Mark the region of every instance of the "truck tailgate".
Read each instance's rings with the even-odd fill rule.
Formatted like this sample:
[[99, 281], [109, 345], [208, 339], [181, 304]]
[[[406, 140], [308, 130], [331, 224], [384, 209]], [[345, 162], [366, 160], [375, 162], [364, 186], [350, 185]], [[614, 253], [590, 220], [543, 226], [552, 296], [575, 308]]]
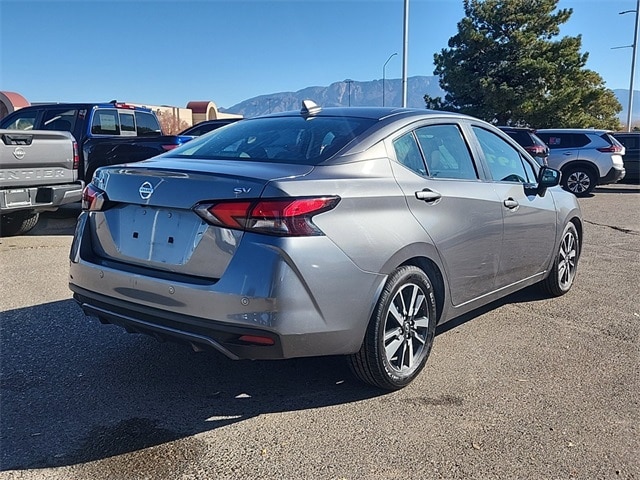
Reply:
[[74, 182], [78, 180], [77, 159], [77, 147], [73, 136], [70, 132], [39, 130], [0, 130], [0, 188], [32, 186], [40, 184], [54, 185]]

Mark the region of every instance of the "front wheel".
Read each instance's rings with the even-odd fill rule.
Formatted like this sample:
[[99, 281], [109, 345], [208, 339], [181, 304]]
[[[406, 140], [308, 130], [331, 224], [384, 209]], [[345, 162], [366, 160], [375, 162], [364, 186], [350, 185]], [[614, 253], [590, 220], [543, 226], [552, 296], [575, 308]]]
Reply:
[[418, 375], [425, 365], [431, 349], [435, 333], [436, 315], [436, 303], [431, 281], [424, 271], [414, 266], [403, 266], [394, 271], [389, 278], [381, 294], [371, 319], [362, 345], [359, 351], [349, 357], [349, 364], [356, 377], [365, 382], [385, 390], [397, 390], [406, 386]]
[[574, 281], [577, 271], [578, 262], [580, 254], [580, 240], [576, 228], [572, 222], [565, 227], [557, 254], [550, 272], [546, 279], [542, 283], [543, 290], [553, 296], [559, 296], [563, 295], [569, 291]]
[[590, 169], [582, 167], [572, 167], [563, 172], [562, 180], [562, 184], [565, 189], [577, 196], [584, 196], [590, 193], [595, 188], [597, 180], [596, 176]]

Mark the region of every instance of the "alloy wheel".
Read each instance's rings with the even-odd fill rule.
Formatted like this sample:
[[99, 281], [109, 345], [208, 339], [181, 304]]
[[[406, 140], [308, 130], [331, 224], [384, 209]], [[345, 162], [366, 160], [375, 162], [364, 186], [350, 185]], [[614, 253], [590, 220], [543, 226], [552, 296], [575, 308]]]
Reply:
[[572, 231], [568, 231], [563, 238], [559, 249], [558, 266], [558, 283], [563, 290], [568, 290], [572, 284], [576, 273], [578, 251], [577, 250], [577, 240]]
[[421, 364], [422, 357], [428, 354], [429, 316], [429, 307], [425, 293], [418, 285], [411, 283], [406, 283], [398, 290], [389, 306], [384, 327], [384, 348], [389, 366], [399, 374], [406, 375], [410, 373]]
[[591, 186], [591, 179], [589, 175], [585, 172], [581, 171], [573, 171], [569, 176], [567, 180], [567, 186], [570, 191], [577, 194], [584, 193], [588, 191]]

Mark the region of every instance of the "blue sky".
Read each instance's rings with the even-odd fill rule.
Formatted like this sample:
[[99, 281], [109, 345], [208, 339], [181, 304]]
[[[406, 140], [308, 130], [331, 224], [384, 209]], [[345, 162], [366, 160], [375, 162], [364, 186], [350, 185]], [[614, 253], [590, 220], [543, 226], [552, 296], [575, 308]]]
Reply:
[[[153, 105], [185, 106], [190, 100], [209, 100], [227, 108], [252, 97], [285, 91], [295, 91], [311, 86], [324, 86], [346, 79], [366, 81], [382, 78], [384, 64], [391, 54], [398, 52], [386, 65], [386, 78], [402, 78], [403, 0], [199, 0], [131, 0], [127, 1], [77, 0], [0, 0], [0, 90], [16, 91], [32, 102], [108, 101], [113, 99]], [[636, 9], [636, 0], [560, 0], [559, 8], [573, 8], [573, 16], [562, 28], [561, 35], [582, 35], [582, 52], [590, 52], [587, 67], [598, 72], [611, 89], [629, 89], [632, 48], [611, 49], [633, 43], [634, 13], [619, 15], [620, 11]], [[446, 47], [448, 39], [457, 32], [457, 23], [463, 16], [462, 0], [409, 0], [408, 57], [408, 76], [433, 74], [433, 54]]]

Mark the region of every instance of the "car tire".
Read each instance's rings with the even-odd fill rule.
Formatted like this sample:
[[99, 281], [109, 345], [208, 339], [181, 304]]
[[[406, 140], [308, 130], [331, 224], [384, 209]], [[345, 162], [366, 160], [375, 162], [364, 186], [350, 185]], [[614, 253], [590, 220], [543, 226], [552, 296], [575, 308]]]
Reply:
[[3, 215], [0, 218], [0, 236], [6, 237], [24, 234], [34, 228], [38, 221], [39, 217], [39, 212], [25, 211], [21, 211]]
[[359, 351], [349, 357], [349, 366], [357, 378], [376, 387], [387, 390], [398, 390], [409, 384], [424, 367], [430, 353], [435, 333], [436, 318], [436, 301], [431, 281], [424, 271], [414, 266], [403, 266], [394, 271], [389, 277], [379, 298], [367, 329], [363, 343]]
[[548, 276], [541, 284], [545, 292], [552, 296], [559, 296], [563, 295], [569, 291], [574, 281], [576, 275], [581, 246], [579, 236], [576, 228], [573, 223], [569, 223], [565, 228], [551, 269]]
[[562, 184], [563, 188], [577, 196], [584, 196], [589, 194], [595, 187], [597, 182], [597, 178], [593, 171], [588, 168], [582, 167], [570, 167], [563, 172], [562, 179]]

